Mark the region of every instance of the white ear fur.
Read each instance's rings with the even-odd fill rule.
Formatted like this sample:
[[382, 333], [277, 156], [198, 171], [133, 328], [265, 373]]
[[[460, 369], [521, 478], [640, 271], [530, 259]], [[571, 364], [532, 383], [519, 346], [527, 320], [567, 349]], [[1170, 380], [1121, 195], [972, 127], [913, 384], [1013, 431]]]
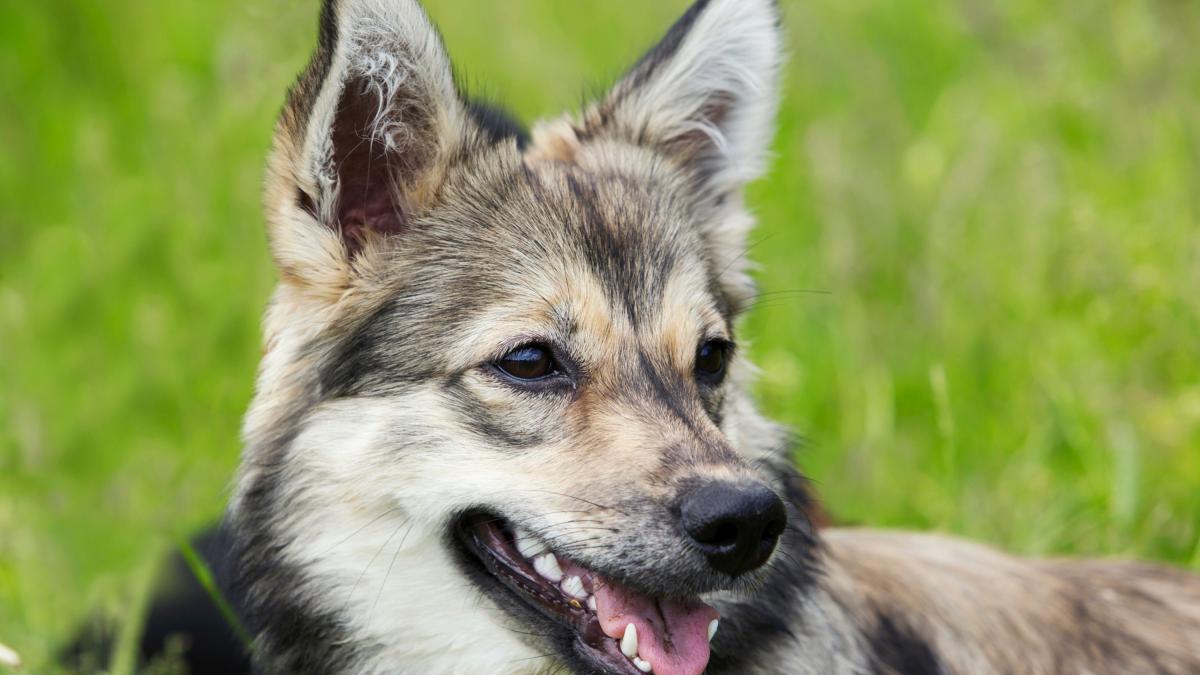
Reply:
[[329, 135], [347, 80], [361, 81], [364, 89], [360, 94], [373, 96], [377, 103], [371, 137], [363, 140], [382, 143], [387, 151], [399, 151], [412, 141], [412, 133], [397, 106], [398, 96], [408, 94], [407, 106], [418, 105], [446, 127], [463, 118], [462, 104], [455, 87], [451, 63], [436, 29], [419, 3], [414, 0], [331, 0], [336, 24], [336, 39], [329, 70], [312, 109], [305, 140], [307, 166], [322, 170], [329, 151]]
[[[704, 162], [705, 179], [713, 192], [724, 193], [741, 186], [763, 173], [778, 103], [778, 78], [783, 58], [779, 8], [774, 0], [700, 0], [680, 19], [663, 40], [636, 65], [592, 115], [598, 112], [628, 135], [658, 143], [685, 154], [688, 160]], [[697, 156], [696, 144], [708, 145]]]
[[438, 174], [436, 168], [463, 134], [468, 114], [455, 86], [451, 63], [435, 28], [417, 0], [327, 0], [322, 14], [320, 43], [307, 70], [292, 89], [277, 129], [274, 149], [269, 164], [266, 205], [274, 254], [285, 279], [336, 297], [351, 283], [356, 250], [370, 246], [376, 235], [394, 233], [403, 227], [407, 211], [418, 203]]

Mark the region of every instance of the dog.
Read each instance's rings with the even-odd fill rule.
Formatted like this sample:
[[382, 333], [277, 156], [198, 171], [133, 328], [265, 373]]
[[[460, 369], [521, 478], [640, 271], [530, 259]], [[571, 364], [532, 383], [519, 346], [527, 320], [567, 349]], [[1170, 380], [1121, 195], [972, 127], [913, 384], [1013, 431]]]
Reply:
[[776, 109], [782, 53], [780, 8], [771, 0], [698, 0], [610, 91], [577, 115], [537, 123], [529, 135], [505, 114], [462, 93], [437, 30], [416, 0], [326, 0], [315, 55], [286, 98], [268, 163], [265, 203], [271, 249], [280, 280], [264, 319], [266, 349], [244, 428], [245, 450], [225, 523], [209, 557], [253, 639], [253, 667], [264, 673], [784, 673], [789, 674], [1200, 673], [1200, 578], [1180, 570], [1127, 562], [1028, 560], [943, 536], [818, 527], [815, 500], [789, 457], [789, 434], [757, 413], [748, 392], [753, 370], [736, 346], [738, 319], [755, 296], [744, 254], [751, 224], [742, 189], [763, 172]]

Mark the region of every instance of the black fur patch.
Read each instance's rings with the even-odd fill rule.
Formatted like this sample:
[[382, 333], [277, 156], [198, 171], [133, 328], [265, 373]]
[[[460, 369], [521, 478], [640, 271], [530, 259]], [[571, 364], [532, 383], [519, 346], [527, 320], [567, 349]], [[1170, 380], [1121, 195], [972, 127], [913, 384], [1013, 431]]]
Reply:
[[517, 140], [518, 148], [522, 149], [530, 142], [528, 133], [518, 120], [508, 111], [497, 104], [467, 97], [460, 94], [465, 102], [466, 110], [472, 119], [484, 133], [490, 143], [494, 144], [512, 138]]
[[283, 111], [283, 124], [293, 133], [300, 133], [307, 125], [313, 107], [331, 66], [339, 31], [335, 9], [335, 0], [324, 0], [320, 11], [317, 46], [308, 65], [287, 93], [287, 103]]
[[700, 16], [710, 3], [710, 0], [696, 0], [686, 11], [670, 28], [663, 38], [632, 67], [629, 72], [629, 89], [635, 89], [643, 85], [663, 63], [667, 62], [674, 56]]
[[415, 325], [401, 321], [403, 317], [432, 315], [432, 308], [420, 300], [410, 297], [396, 297], [380, 307], [357, 326], [348, 331], [348, 336], [335, 347], [321, 365], [319, 379], [322, 397], [327, 400], [366, 394], [383, 394], [403, 385], [427, 380], [440, 374], [442, 363], [435, 351], [440, 344], [439, 335], [414, 334]]
[[[229, 624], [205, 589], [201, 586], [181, 556], [175, 555], [167, 575], [174, 583], [176, 592], [167, 592], [157, 597], [145, 619], [146, 630], [142, 637], [141, 648], [143, 663], [148, 662], [153, 655], [163, 653], [171, 636], [182, 635], [188, 644], [184, 657], [190, 674], [211, 673], [245, 673], [250, 671], [250, 657], [245, 644], [241, 643], [233, 627]], [[194, 550], [205, 561], [217, 581], [230, 579], [230, 544], [228, 530], [215, 528], [201, 534], [194, 542]], [[238, 597], [225, 597], [230, 603], [239, 604]]]
[[278, 504], [278, 470], [265, 468], [253, 488], [243, 495], [236, 522], [226, 524], [232, 534], [232, 571], [225, 580], [227, 592], [250, 632], [256, 636], [255, 672], [274, 673], [290, 672], [320, 674], [337, 672], [349, 660], [344, 651], [358, 648], [335, 615], [315, 610], [301, 594], [303, 574], [299, 569], [279, 558], [279, 536], [270, 527], [283, 507]]
[[[248, 649], [181, 555], [176, 552], [156, 580], [153, 601], [145, 616], [143, 633], [139, 644], [138, 671], [159, 672], [160, 665], [182, 663], [191, 675], [240, 675], [252, 672]], [[103, 670], [103, 665], [111, 662], [119, 627], [102, 622], [94, 622], [59, 656], [60, 664], [72, 672], [91, 673]], [[229, 579], [230, 545], [227, 531], [213, 528], [193, 539], [192, 546], [217, 579]]]
[[948, 672], [927, 640], [885, 612], [879, 612], [874, 629], [867, 637], [867, 643], [872, 652], [872, 667], [875, 675], [948, 675]]

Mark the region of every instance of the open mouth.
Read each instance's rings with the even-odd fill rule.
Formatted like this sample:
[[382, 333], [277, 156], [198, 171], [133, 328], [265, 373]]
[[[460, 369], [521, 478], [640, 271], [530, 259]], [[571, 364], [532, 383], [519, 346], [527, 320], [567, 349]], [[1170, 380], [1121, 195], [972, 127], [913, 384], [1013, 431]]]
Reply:
[[542, 542], [502, 519], [478, 513], [461, 519], [457, 533], [467, 548], [505, 589], [536, 611], [574, 633], [574, 649], [581, 658], [600, 671], [636, 675], [653, 672], [662, 675], [700, 675], [709, 661], [709, 643], [718, 628], [718, 612], [697, 598], [681, 599], [654, 598], [622, 585], [549, 550]]

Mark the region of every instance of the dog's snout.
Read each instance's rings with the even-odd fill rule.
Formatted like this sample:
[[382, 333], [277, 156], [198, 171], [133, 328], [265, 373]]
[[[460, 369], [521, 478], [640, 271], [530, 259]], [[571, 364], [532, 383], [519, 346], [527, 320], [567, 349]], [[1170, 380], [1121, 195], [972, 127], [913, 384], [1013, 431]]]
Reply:
[[786, 526], [787, 516], [783, 502], [771, 489], [761, 484], [740, 485], [724, 482], [710, 482], [688, 492], [683, 497], [680, 508], [682, 525], [695, 544], [705, 555], [713, 568], [732, 576], [738, 576], [762, 566], [769, 558]]

